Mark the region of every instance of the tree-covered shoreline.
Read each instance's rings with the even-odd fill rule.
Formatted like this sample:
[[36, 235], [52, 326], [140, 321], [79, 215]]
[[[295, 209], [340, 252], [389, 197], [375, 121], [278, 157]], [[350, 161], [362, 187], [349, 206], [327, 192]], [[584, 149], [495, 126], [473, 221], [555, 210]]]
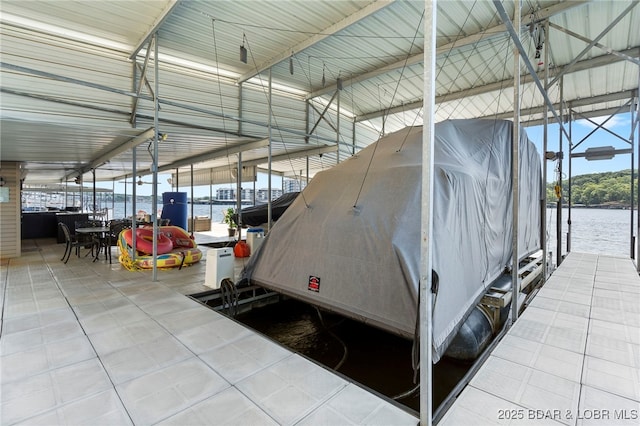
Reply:
[[[571, 183], [571, 202], [572, 206], [596, 207], [609, 208], [630, 208], [631, 204], [631, 194], [630, 189], [631, 169], [621, 170], [622, 171], [596, 173], [572, 176]], [[558, 200], [554, 192], [555, 182], [547, 183], [547, 203], [554, 203]], [[563, 204], [569, 204], [569, 184], [568, 179], [562, 181], [562, 188]], [[637, 173], [634, 173], [634, 204], [637, 203], [637, 186], [638, 182]]]

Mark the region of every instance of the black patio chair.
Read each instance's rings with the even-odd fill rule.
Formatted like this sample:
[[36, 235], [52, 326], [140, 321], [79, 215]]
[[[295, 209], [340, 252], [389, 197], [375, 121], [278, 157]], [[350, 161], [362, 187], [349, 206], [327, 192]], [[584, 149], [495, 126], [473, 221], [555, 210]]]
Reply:
[[79, 256], [79, 251], [81, 247], [85, 246], [85, 242], [78, 241], [76, 237], [72, 235], [70, 231], [68, 226], [64, 223], [61, 222], [57, 224], [62, 230], [65, 240], [65, 251], [61, 260], [66, 264], [70, 256], [71, 252], [75, 249], [76, 255]]
[[105, 248], [107, 252], [109, 260], [109, 263], [112, 263], [111, 247], [117, 246], [119, 234], [126, 229], [131, 228], [131, 221], [125, 220], [113, 220], [109, 222], [109, 227], [110, 229], [106, 236], [105, 241], [106, 241]]
[[[99, 248], [99, 242], [94, 234], [81, 234], [74, 232], [76, 240], [80, 243], [84, 244], [84, 247], [91, 248], [91, 253], [94, 258], [97, 256], [97, 251], [95, 254], [93, 249]], [[83, 220], [81, 221], [75, 221], [75, 229], [86, 228], [101, 227], [103, 223], [99, 220]]]

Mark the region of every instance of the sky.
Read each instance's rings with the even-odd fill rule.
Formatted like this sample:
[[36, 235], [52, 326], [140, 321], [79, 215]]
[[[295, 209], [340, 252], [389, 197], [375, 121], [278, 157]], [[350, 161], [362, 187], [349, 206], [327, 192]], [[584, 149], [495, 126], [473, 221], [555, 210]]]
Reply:
[[[577, 153], [582, 152], [591, 147], [612, 146], [616, 149], [626, 149], [631, 146], [626, 142], [601, 129], [597, 130], [581, 143], [580, 142], [597, 126], [586, 120], [577, 120], [572, 123], [571, 128], [572, 141], [574, 145], [580, 144], [571, 152]], [[589, 161], [583, 158], [573, 158], [572, 163], [572, 176], [593, 173], [631, 169], [631, 156], [627, 154], [617, 156], [610, 160], [594, 161]], [[605, 125], [607, 129], [615, 133], [625, 140], [629, 139], [631, 131], [631, 122], [630, 113], [614, 115]], [[543, 151], [543, 126], [534, 126], [525, 129], [529, 138], [536, 146], [541, 156]], [[550, 121], [548, 131], [548, 151], [559, 151], [559, 125]], [[164, 192], [176, 191], [167, 182], [171, 174], [158, 174], [159, 185], [158, 190], [159, 197]], [[566, 136], [563, 141], [565, 156], [563, 163], [563, 179], [567, 179], [569, 166], [568, 143]], [[547, 182], [554, 181], [556, 176], [557, 163], [549, 161], [547, 165], [548, 170]], [[267, 174], [258, 172], [258, 179], [255, 186], [256, 189], [266, 188], [268, 184]], [[209, 196], [209, 186], [196, 186], [194, 190], [194, 197], [202, 197]], [[137, 186], [137, 195], [151, 195], [151, 185]], [[272, 181], [272, 188], [281, 188], [282, 182], [281, 177], [273, 176]], [[125, 188], [123, 183], [115, 183], [115, 193], [125, 193]], [[213, 185], [213, 197], [218, 187], [235, 188], [235, 184]], [[191, 197], [191, 187], [181, 187], [178, 191], [187, 192], [187, 196]], [[591, 119], [597, 123], [605, 122], [606, 118]], [[243, 187], [253, 187], [253, 183], [243, 183]], [[127, 193], [132, 194], [130, 185], [127, 189]], [[149, 181], [152, 176], [146, 176], [145, 181]], [[633, 138], [638, 139], [637, 129]], [[569, 126], [565, 123], [565, 128], [569, 133]], [[634, 166], [637, 170], [637, 157]], [[111, 189], [110, 183], [107, 188]]]
[[[598, 127], [585, 119], [574, 121], [571, 126], [571, 136], [574, 147], [571, 153], [582, 153], [588, 148], [606, 146], [611, 146], [615, 149], [628, 149], [632, 145], [602, 129], [597, 130], [586, 139], [583, 139]], [[572, 176], [594, 173], [631, 169], [631, 154], [621, 154], [609, 160], [589, 161], [584, 158], [575, 158], [571, 160]], [[604, 126], [624, 139], [629, 140], [631, 132], [631, 121], [630, 114], [617, 114], [609, 119]], [[548, 151], [558, 152], [560, 141], [558, 124], [550, 122], [548, 129]], [[530, 140], [534, 142], [539, 152], [543, 153], [543, 126], [536, 126], [525, 129]], [[564, 160], [563, 165], [563, 179], [567, 179], [569, 167], [568, 140], [564, 136], [563, 143]], [[548, 170], [547, 181], [552, 181], [556, 179], [555, 169], [558, 163], [549, 161], [547, 165]], [[607, 118], [590, 119], [597, 123], [602, 124]], [[634, 169], [638, 168], [637, 157], [634, 161]], [[569, 133], [569, 125], [565, 123], [565, 130]], [[633, 140], [638, 138], [637, 128]]]

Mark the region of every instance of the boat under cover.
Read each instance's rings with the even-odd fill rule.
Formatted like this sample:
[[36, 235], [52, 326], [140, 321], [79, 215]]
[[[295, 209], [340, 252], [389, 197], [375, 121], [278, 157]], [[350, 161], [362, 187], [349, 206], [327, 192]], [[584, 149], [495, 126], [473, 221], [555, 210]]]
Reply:
[[[384, 137], [352, 157], [329, 170], [318, 173], [275, 224], [243, 270], [242, 279], [409, 338], [417, 334], [422, 189], [422, 127], [409, 127]], [[433, 185], [433, 269], [439, 277], [439, 285], [434, 298], [433, 321], [433, 347], [434, 363], [438, 361], [464, 322], [492, 283], [512, 264], [512, 198], [511, 169], [512, 121], [475, 119], [445, 121], [435, 125]], [[519, 147], [518, 260], [540, 248], [542, 183], [540, 158], [533, 144], [521, 128]]]
[[[233, 217], [235, 223], [242, 223], [242, 225], [255, 226], [259, 226], [268, 223], [268, 203], [262, 204], [241, 209], [241, 222], [238, 214], [234, 214]], [[291, 192], [283, 195], [272, 201], [271, 205], [272, 213], [271, 220], [276, 221], [293, 202], [300, 192]]]

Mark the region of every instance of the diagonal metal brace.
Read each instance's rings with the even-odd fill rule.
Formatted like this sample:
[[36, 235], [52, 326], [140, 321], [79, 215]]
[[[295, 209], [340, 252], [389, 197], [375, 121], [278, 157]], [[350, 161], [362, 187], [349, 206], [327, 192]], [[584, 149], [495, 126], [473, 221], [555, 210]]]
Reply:
[[[570, 141], [571, 139], [567, 131], [564, 127], [561, 119], [555, 109], [552, 101], [551, 101], [536, 72], [528, 58], [528, 55], [519, 39], [519, 35], [516, 31], [509, 17], [500, 0], [493, 0], [494, 5], [504, 23], [506, 28], [520, 53], [521, 57], [540, 92], [544, 98], [545, 102], [555, 118], [561, 130]], [[514, 108], [518, 108], [518, 105], [514, 105]]]

